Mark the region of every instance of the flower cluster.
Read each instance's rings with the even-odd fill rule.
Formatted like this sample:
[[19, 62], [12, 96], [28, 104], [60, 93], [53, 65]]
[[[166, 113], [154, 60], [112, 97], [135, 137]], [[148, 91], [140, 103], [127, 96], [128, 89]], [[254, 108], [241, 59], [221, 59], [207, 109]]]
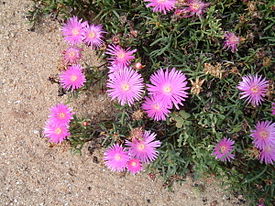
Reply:
[[44, 128], [44, 133], [45, 137], [49, 138], [49, 141], [55, 143], [59, 143], [61, 142], [69, 136], [70, 136], [69, 127], [70, 122], [73, 118], [73, 114], [72, 109], [67, 106], [63, 104], [56, 104], [58, 105], [52, 107], [49, 112], [51, 112]]
[[139, 172], [143, 169], [143, 163], [147, 164], [155, 160], [158, 156], [158, 152], [156, 148], [160, 147], [161, 143], [160, 141], [156, 140], [156, 134], [152, 132], [148, 131], [144, 131], [139, 138], [132, 138], [132, 142], [127, 140], [124, 148], [122, 145], [116, 144], [110, 147], [105, 151], [104, 156], [105, 164], [110, 170], [119, 172], [124, 171], [127, 169], [130, 173], [135, 174]]
[[84, 73], [84, 69], [79, 64], [82, 54], [83, 49], [78, 47], [82, 43], [83, 43], [93, 49], [99, 48], [103, 43], [103, 34], [105, 33], [101, 25], [93, 25], [95, 24], [90, 25], [87, 21], [83, 22], [79, 18], [74, 16], [67, 21], [62, 28], [62, 33], [65, 41], [71, 45], [67, 49], [63, 51], [63, 61], [65, 65], [66, 70], [60, 74], [60, 83], [63, 88], [67, 90], [75, 90], [80, 88], [85, 85], [86, 79]]
[[186, 90], [190, 88], [187, 85], [187, 80], [185, 75], [180, 71], [173, 68], [171, 70], [167, 69], [160, 69], [150, 76], [150, 84], [147, 85], [149, 93], [149, 98], [145, 98], [145, 102], [142, 105], [142, 107], [149, 117], [150, 117], [157, 121], [161, 120], [165, 120], [173, 106], [179, 109], [179, 105], [183, 105], [183, 101], [187, 98], [187, 94]]
[[275, 124], [270, 121], [261, 121], [257, 122], [255, 130], [251, 130], [251, 136], [253, 139], [253, 143], [256, 148], [260, 150], [260, 154], [259, 158], [261, 162], [265, 162], [267, 164], [273, 164], [275, 161]]

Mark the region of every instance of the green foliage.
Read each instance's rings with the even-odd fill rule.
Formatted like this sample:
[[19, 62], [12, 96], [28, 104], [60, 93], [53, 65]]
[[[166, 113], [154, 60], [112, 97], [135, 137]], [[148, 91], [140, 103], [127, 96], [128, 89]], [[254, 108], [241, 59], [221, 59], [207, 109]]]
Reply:
[[[102, 23], [107, 32], [106, 37], [108, 43], [112, 42], [112, 36], [118, 35], [122, 46], [139, 49], [136, 56], [146, 66], [141, 72], [146, 81], [153, 72], [161, 67], [175, 67], [181, 70], [193, 81], [198, 78], [204, 80], [201, 90], [198, 94], [191, 94], [181, 111], [174, 111], [167, 121], [157, 122], [148, 119], [134, 120], [131, 115], [140, 107], [139, 103], [133, 107], [122, 107], [117, 105], [117, 113], [112, 120], [101, 123], [98, 128], [81, 126], [81, 120], [75, 119], [71, 127], [72, 136], [70, 142], [74, 148], [80, 149], [85, 142], [99, 136], [102, 145], [106, 146], [118, 142], [122, 142], [129, 137], [132, 128], [140, 127], [156, 132], [162, 142], [159, 158], [148, 168], [155, 172], [160, 172], [168, 182], [175, 175], [184, 176], [191, 171], [195, 177], [201, 177], [208, 174], [215, 175], [234, 191], [245, 193], [251, 204], [255, 205], [260, 198], [265, 198], [265, 205], [275, 205], [274, 165], [268, 165], [260, 164], [255, 155], [250, 135], [250, 131], [258, 121], [275, 119], [270, 113], [271, 103], [274, 99], [274, 89], [271, 88], [264, 104], [256, 108], [246, 104], [240, 99], [236, 86], [243, 75], [259, 73], [270, 80], [270, 85], [274, 84], [274, 70], [272, 70], [272, 47], [275, 41], [274, 34], [274, 20], [273, 13], [274, 5], [269, 0], [243, 2], [234, 0], [212, 0], [207, 12], [201, 18], [197, 17], [178, 19], [171, 14], [165, 15], [153, 13], [151, 9], [146, 7], [143, 0], [95, 0], [91, 1], [55, 0], [44, 0], [36, 3], [34, 8], [30, 13], [30, 19], [34, 20], [42, 14], [53, 14], [63, 19], [75, 14], [87, 20]], [[235, 140], [235, 160], [229, 163], [225, 163], [215, 160], [211, 154], [215, 143], [225, 136]], [[243, 38], [236, 54], [223, 49], [223, 36], [226, 31], [232, 31]], [[214, 65], [221, 65], [221, 77], [209, 75], [205, 71], [205, 62]], [[91, 69], [91, 81], [95, 81], [93, 77], [101, 78], [100, 74], [93, 74]], [[137, 36], [131, 34], [136, 32]]]

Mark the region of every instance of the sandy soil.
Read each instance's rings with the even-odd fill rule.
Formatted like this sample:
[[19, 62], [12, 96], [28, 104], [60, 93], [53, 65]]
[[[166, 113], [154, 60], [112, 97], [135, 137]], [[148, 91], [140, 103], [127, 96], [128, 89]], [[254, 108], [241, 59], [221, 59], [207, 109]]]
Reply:
[[[40, 206], [45, 205], [49, 206], [70, 205], [74, 206], [99, 205], [129, 205], [133, 206], [138, 205], [171, 205], [195, 206], [206, 205], [239, 205], [239, 201], [227, 194], [213, 182], [204, 183], [205, 191], [198, 190], [190, 179], [181, 185], [176, 185], [173, 193], [163, 188], [161, 179], [152, 180], [145, 173], [134, 176], [128, 174], [124, 177], [111, 172], [101, 165], [92, 162], [93, 158], [85, 148], [82, 156], [72, 155], [66, 147], [50, 147], [46, 140], [40, 137], [39, 133], [48, 115], [48, 108], [57, 103], [65, 102], [67, 97], [57, 97], [57, 85], [52, 84], [47, 80], [49, 76], [58, 73], [56, 66], [60, 52], [64, 47], [59, 31], [58, 23], [48, 21], [42, 25], [34, 32], [28, 31], [29, 25], [25, 17], [25, 12], [30, 8], [31, 2], [27, 0], [0, 0], [0, 135], [0, 205]], [[87, 115], [92, 118], [109, 113], [111, 109], [108, 98], [104, 95], [95, 95], [86, 99], [84, 95], [85, 104], [81, 104], [81, 100], [70, 105], [77, 111], [81, 111], [83, 115]]]

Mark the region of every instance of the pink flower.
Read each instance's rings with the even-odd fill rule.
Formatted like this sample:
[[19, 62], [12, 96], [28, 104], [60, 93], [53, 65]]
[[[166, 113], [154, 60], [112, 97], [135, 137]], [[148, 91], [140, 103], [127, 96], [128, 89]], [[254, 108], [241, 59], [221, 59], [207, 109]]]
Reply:
[[128, 69], [126, 68], [131, 69], [129, 67], [123, 66], [119, 66], [115, 64], [111, 64], [108, 68], [109, 69], [109, 73], [114, 73], [120, 71], [124, 69]]
[[270, 145], [274, 145], [275, 147], [275, 123], [273, 123], [270, 121], [260, 121], [262, 122], [257, 122], [255, 130], [252, 130], [251, 132], [252, 134], [250, 135], [254, 138], [253, 143], [257, 148], [262, 149], [267, 146]]
[[127, 166], [127, 163], [129, 159], [129, 157], [127, 153], [124, 148], [120, 145], [119, 144], [115, 144], [107, 149], [104, 154], [105, 165], [111, 170], [114, 171], [120, 172], [125, 170]]
[[68, 48], [63, 52], [64, 56], [64, 62], [67, 64], [75, 64], [80, 60], [82, 55], [81, 56], [82, 49], [81, 49], [77, 47], [70, 47]]
[[275, 115], [275, 103], [272, 103], [272, 115]]
[[135, 174], [139, 172], [143, 169], [142, 164], [139, 159], [130, 159], [127, 163], [127, 169], [133, 174]]
[[256, 106], [260, 105], [263, 100], [263, 97], [266, 96], [267, 91], [268, 87], [268, 81], [264, 78], [260, 77], [262, 76], [254, 75], [248, 75], [243, 77], [241, 82], [239, 83], [237, 87], [241, 92], [241, 99], [245, 98], [248, 103], [250, 103], [254, 106]]
[[156, 151], [156, 148], [161, 146], [161, 142], [157, 140], [155, 140], [156, 134], [152, 132], [152, 133], [149, 131], [144, 131], [143, 137], [142, 139], [138, 139], [134, 138], [131, 142], [127, 140], [126, 141], [126, 146], [130, 147], [129, 148], [129, 154], [143, 162], [148, 163], [155, 160], [156, 159], [158, 155], [158, 151]]
[[145, 0], [143, 1], [148, 2], [150, 3], [145, 6], [148, 7], [153, 7], [153, 12], [160, 12], [164, 14], [165, 14], [170, 11], [174, 9], [176, 4], [176, 0]]
[[232, 140], [225, 138], [221, 139], [216, 145], [212, 154], [212, 155], [216, 157], [216, 159], [219, 159], [223, 161], [231, 161], [231, 159], [234, 159], [234, 154], [233, 156], [232, 152], [234, 148], [233, 146], [235, 142]]
[[141, 99], [143, 91], [143, 79], [140, 74], [139, 74], [134, 70], [126, 68], [123, 68], [123, 69], [117, 72], [109, 74], [109, 78], [107, 84], [108, 89], [107, 90], [108, 95], [110, 96], [112, 100], [117, 99], [121, 105], [125, 105], [126, 104], [131, 105], [136, 101], [140, 99]]
[[240, 38], [237, 36], [232, 32], [226, 32], [224, 35], [225, 40], [224, 44], [224, 48], [225, 48], [232, 50], [230, 51], [234, 53], [238, 50], [237, 47], [238, 46], [240, 42]]
[[50, 142], [59, 143], [63, 141], [66, 137], [70, 136], [69, 130], [68, 129], [68, 125], [66, 124], [61, 124], [54, 120], [49, 120], [46, 124], [44, 131], [45, 137], [49, 138], [49, 140]]
[[115, 65], [119, 67], [126, 67], [130, 65], [131, 61], [135, 58], [133, 55], [137, 50], [136, 49], [132, 50], [129, 49], [129, 48], [125, 50], [118, 45], [109, 45], [107, 49], [106, 55], [107, 54], [111, 55], [112, 56], [108, 59], [110, 60], [112, 65]]
[[86, 81], [85, 75], [84, 75], [82, 71], [84, 69], [79, 65], [72, 65], [74, 66], [69, 66], [67, 70], [60, 74], [60, 81], [61, 85], [64, 89], [69, 90], [71, 89], [74, 90], [78, 89], [83, 86]]
[[184, 74], [180, 71], [179, 71], [174, 68], [172, 70], [166, 69], [167, 70], [161, 69], [160, 69], [156, 72], [150, 77], [151, 84], [148, 84], [148, 90], [150, 95], [157, 96], [161, 102], [162, 101], [164, 105], [170, 105], [174, 104], [177, 109], [179, 109], [178, 105], [182, 105], [182, 102], [186, 100], [184, 99], [188, 96], [186, 90], [190, 88], [186, 86], [187, 84], [186, 78]]
[[74, 112], [73, 114], [71, 107], [70, 109], [67, 105], [61, 104], [57, 104], [57, 105], [51, 108], [51, 112], [49, 116], [50, 119], [56, 123], [61, 124], [68, 124], [73, 117]]
[[266, 164], [274, 164], [275, 160], [275, 146], [273, 145], [269, 145], [265, 146], [262, 150], [260, 154], [260, 160], [261, 164], [263, 162]]
[[102, 28], [102, 25], [97, 25], [91, 24], [93, 25], [87, 25], [84, 29], [84, 33], [83, 37], [84, 37], [83, 41], [93, 48], [99, 48], [101, 46], [103, 42], [102, 37], [103, 39], [103, 34], [106, 33]]
[[146, 112], [149, 117], [157, 121], [162, 120], [166, 120], [167, 117], [170, 112], [169, 109], [171, 109], [171, 105], [168, 105], [166, 104], [158, 98], [153, 96], [149, 98], [147, 97], [145, 97], [145, 101], [142, 105], [142, 109]]
[[203, 2], [199, 0], [190, 0], [186, 2], [188, 3], [184, 3], [183, 6], [185, 6], [185, 7], [181, 9], [177, 9], [174, 14], [177, 16], [184, 18], [187, 18], [193, 16], [203, 16], [201, 15], [205, 12], [203, 11], [211, 4]]
[[83, 22], [83, 24], [81, 18], [79, 21], [78, 17], [74, 16], [75, 17], [70, 18], [62, 28], [62, 33], [64, 37], [65, 40], [69, 43], [75, 45], [73, 44], [78, 44], [82, 42], [82, 37], [84, 33], [84, 30], [82, 30], [86, 27], [87, 23], [88, 22]]

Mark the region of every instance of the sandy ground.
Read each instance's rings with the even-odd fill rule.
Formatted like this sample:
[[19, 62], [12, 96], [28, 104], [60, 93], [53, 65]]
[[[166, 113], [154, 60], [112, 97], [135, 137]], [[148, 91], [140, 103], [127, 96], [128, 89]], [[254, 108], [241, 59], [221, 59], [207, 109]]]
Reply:
[[[64, 147], [50, 147], [46, 140], [40, 137], [39, 132], [43, 127], [48, 114], [48, 108], [57, 103], [65, 102], [67, 97], [57, 97], [57, 85], [52, 84], [47, 80], [49, 76], [58, 73], [56, 66], [60, 52], [64, 47], [59, 31], [59, 24], [50, 21], [41, 25], [39, 29], [33, 32], [27, 30], [30, 26], [25, 18], [25, 12], [30, 8], [31, 2], [27, 0], [0, 0], [0, 129], [0, 205], [40, 206], [45, 205], [50, 206], [69, 205], [76, 206], [97, 205], [130, 206], [141, 205], [176, 206], [181, 205], [185, 206], [216, 205], [239, 205], [239, 201], [225, 194], [221, 188], [217, 187], [215, 183], [205, 183], [205, 191], [203, 192], [194, 187], [194, 182], [188, 180], [183, 184], [174, 186], [174, 192], [170, 192], [162, 186], [162, 179], [151, 180], [145, 173], [134, 176], [128, 174], [124, 177], [109, 171], [103, 166], [92, 162], [93, 157], [85, 148], [82, 156], [71, 154], [69, 150]], [[85, 99], [85, 104], [81, 104], [81, 100], [70, 105], [77, 111], [81, 111], [92, 118], [109, 113], [111, 109], [108, 98], [104, 95], [96, 95]]]

